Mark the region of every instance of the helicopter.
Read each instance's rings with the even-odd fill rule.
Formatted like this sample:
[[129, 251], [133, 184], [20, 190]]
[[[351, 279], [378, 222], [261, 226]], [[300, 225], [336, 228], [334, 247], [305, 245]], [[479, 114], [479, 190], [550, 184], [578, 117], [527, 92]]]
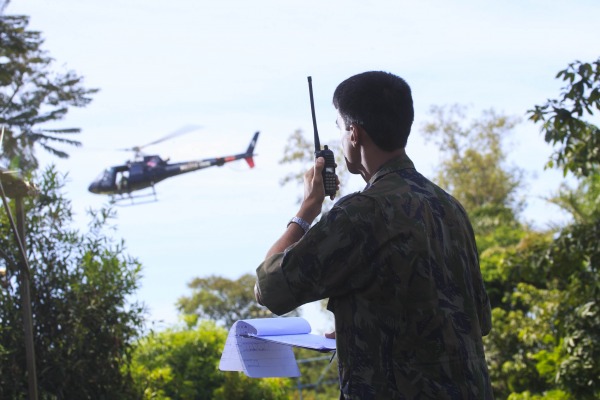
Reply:
[[[260, 132], [255, 133], [246, 151], [242, 153], [227, 156], [184, 162], [169, 163], [169, 159], [163, 160], [159, 155], [145, 155], [140, 152], [143, 147], [159, 143], [181, 133], [177, 132], [143, 146], [136, 146], [129, 149], [121, 149], [135, 152], [134, 161], [128, 161], [124, 164], [107, 168], [90, 184], [88, 190], [92, 193], [106, 195], [111, 195], [111, 203], [118, 203], [122, 200], [153, 196], [156, 202], [156, 192], [153, 185], [163, 180], [175, 176], [214, 166], [222, 166], [226, 163], [243, 159], [247, 162], [250, 168], [254, 168], [254, 149]], [[153, 193], [132, 195], [133, 192], [151, 187]]]

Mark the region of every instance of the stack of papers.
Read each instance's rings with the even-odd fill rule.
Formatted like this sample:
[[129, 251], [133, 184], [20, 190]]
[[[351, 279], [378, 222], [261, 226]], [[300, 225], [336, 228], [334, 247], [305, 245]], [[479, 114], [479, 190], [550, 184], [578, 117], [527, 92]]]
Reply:
[[335, 339], [329, 339], [321, 335], [311, 334], [310, 324], [304, 318], [298, 317], [288, 318], [269, 318], [241, 320], [234, 323], [229, 332], [218, 368], [223, 371], [243, 371], [248, 377], [300, 377], [300, 372], [291, 346], [306, 348], [322, 352], [335, 351]]

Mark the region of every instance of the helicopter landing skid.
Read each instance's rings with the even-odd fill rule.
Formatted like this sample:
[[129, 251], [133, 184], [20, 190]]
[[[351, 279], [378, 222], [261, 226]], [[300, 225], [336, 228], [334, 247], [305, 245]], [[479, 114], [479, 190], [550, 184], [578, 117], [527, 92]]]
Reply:
[[[116, 195], [111, 198], [110, 203], [111, 204], [121, 207], [125, 207], [142, 204], [157, 202], [158, 200], [155, 193], [154, 188], [152, 193], [132, 195], [130, 193], [128, 196], [120, 195]], [[136, 201], [136, 199], [145, 199], [142, 201]], [[147, 197], [153, 197], [153, 199], [148, 200]], [[126, 204], [127, 201], [131, 201], [132, 203]]]

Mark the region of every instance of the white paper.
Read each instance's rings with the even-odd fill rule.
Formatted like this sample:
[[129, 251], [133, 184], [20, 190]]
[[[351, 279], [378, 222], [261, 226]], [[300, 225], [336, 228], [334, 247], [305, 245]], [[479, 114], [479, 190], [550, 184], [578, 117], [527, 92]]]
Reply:
[[240, 337], [238, 341], [241, 359], [243, 360], [244, 370], [247, 376], [256, 378], [269, 377], [299, 377], [300, 373], [292, 348], [289, 346], [248, 338]]
[[335, 349], [335, 340], [326, 338], [322, 336], [310, 334], [311, 329], [309, 324], [305, 319], [298, 317], [288, 318], [271, 318], [240, 320], [233, 324], [229, 332], [218, 368], [223, 371], [243, 371], [248, 377], [298, 377], [300, 374], [291, 345], [322, 351], [331, 351]]
[[322, 352], [327, 352], [335, 350], [336, 346], [335, 339], [330, 339], [321, 335], [309, 334], [302, 335], [288, 335], [266, 336], [255, 336], [256, 339], [278, 343], [286, 345], [315, 350]]
[[307, 334], [311, 332], [310, 324], [304, 318], [298, 317], [288, 317], [284, 318], [271, 318], [251, 319], [239, 321], [243, 323], [238, 328], [238, 333], [241, 334], [243, 333], [254, 334], [258, 336], [279, 335], [294, 334]]
[[223, 371], [241, 371], [244, 369], [238, 348], [236, 337], [236, 331], [238, 320], [231, 328], [228, 334], [224, 348], [219, 365], [219, 369]]

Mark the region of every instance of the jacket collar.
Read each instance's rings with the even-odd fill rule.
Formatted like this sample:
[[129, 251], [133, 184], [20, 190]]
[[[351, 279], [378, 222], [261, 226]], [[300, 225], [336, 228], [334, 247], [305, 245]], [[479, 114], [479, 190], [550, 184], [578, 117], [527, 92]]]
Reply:
[[373, 175], [369, 181], [367, 186], [370, 186], [387, 174], [397, 171], [405, 169], [415, 169], [414, 164], [406, 154], [401, 156], [390, 160], [381, 166], [379, 170]]

